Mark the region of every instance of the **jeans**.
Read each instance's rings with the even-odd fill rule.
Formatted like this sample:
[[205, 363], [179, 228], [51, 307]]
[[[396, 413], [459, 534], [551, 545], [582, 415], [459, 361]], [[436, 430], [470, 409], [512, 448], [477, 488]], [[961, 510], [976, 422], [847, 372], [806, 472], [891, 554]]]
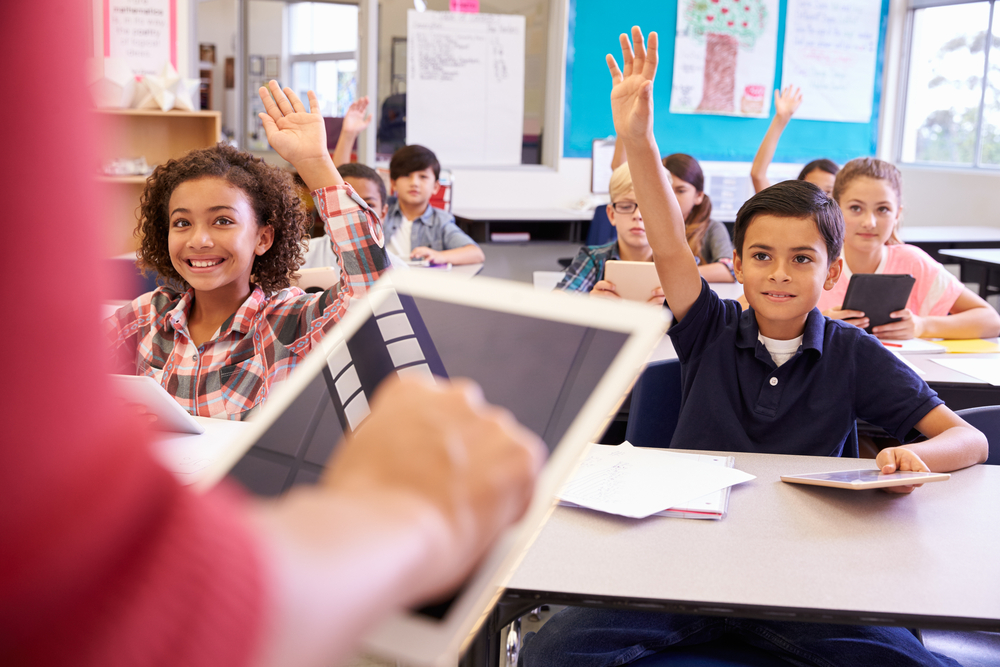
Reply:
[[723, 617], [711, 617], [613, 609], [579, 608], [570, 607], [553, 616], [535, 635], [527, 637], [519, 657], [519, 667], [617, 667], [676, 646], [687, 646], [709, 642], [728, 634], [797, 666], [850, 667], [873, 664], [878, 667], [943, 666], [959, 666], [955, 660], [929, 652], [911, 632], [904, 628], [754, 620]]

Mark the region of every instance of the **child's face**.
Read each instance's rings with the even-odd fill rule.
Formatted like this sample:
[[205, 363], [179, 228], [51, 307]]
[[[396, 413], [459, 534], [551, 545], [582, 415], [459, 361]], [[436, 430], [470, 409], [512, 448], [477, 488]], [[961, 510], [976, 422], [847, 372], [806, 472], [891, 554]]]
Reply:
[[606, 208], [610, 223], [617, 229], [618, 242], [636, 250], [648, 250], [649, 246], [641, 213], [637, 206], [632, 213], [619, 213], [615, 211], [613, 204], [636, 204], [634, 189], [617, 198], [614, 203]]
[[742, 259], [734, 253], [734, 267], [737, 279], [744, 285], [744, 293], [749, 304], [755, 312], [760, 332], [765, 336], [788, 341], [802, 334], [807, 316], [817, 303], [823, 290], [832, 289], [840, 275], [842, 262], [838, 257], [829, 267], [825, 242], [813, 219], [779, 217], [771, 215], [759, 215], [749, 224], [744, 239]]
[[273, 243], [274, 233], [271, 226], [259, 226], [250, 200], [242, 190], [217, 177], [205, 177], [180, 183], [172, 193], [168, 205], [169, 221], [168, 242], [171, 262], [181, 277], [197, 291], [231, 290], [241, 295], [248, 289], [254, 258], [265, 253]]
[[381, 192], [377, 184], [367, 178], [347, 176], [343, 180], [350, 185], [357, 193], [376, 213], [383, 221], [386, 215], [388, 207], [386, 203], [382, 201]]
[[438, 188], [438, 182], [432, 167], [412, 172], [392, 181], [392, 186], [397, 195], [400, 202], [412, 207], [425, 207]]
[[802, 180], [814, 184], [822, 190], [828, 195], [832, 193], [835, 180], [835, 175], [821, 169], [812, 169]]
[[887, 182], [881, 179], [862, 177], [851, 181], [844, 190], [839, 201], [845, 224], [845, 247], [860, 253], [874, 254], [880, 251], [897, 225], [899, 214], [899, 203], [895, 192]]
[[677, 176], [672, 176], [672, 186], [683, 216], [686, 220], [688, 216], [695, 206], [700, 205], [704, 198], [704, 193], [697, 191], [695, 187], [691, 184], [678, 178]]

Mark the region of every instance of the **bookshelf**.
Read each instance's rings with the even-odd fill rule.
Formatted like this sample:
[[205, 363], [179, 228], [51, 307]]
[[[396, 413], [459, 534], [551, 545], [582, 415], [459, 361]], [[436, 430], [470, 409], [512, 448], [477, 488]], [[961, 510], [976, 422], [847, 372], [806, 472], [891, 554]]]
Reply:
[[[217, 111], [168, 111], [128, 109], [95, 109], [100, 140], [99, 163], [116, 158], [133, 158], [144, 157], [152, 168], [172, 158], [180, 157], [191, 150], [211, 146], [218, 142], [221, 131], [221, 114]], [[113, 256], [133, 251], [138, 247], [133, 234], [137, 221], [136, 215], [141, 193], [146, 180], [145, 176], [107, 176], [99, 175], [94, 178], [103, 191], [104, 217], [107, 222], [106, 255]]]

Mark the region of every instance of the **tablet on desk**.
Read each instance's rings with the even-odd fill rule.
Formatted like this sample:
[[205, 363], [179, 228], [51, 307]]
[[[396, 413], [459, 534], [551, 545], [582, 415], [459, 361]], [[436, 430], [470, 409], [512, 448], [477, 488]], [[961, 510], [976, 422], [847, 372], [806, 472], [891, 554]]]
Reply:
[[869, 320], [869, 326], [864, 330], [871, 334], [872, 327], [900, 320], [891, 317], [890, 313], [904, 309], [909, 298], [915, 280], [912, 276], [904, 274], [852, 274], [841, 309], [862, 311]]
[[627, 300], [645, 303], [652, 297], [653, 290], [661, 286], [654, 262], [641, 262], [618, 260], [608, 260], [605, 264], [605, 279], [614, 284], [618, 295]]
[[790, 483], [813, 485], [855, 490], [860, 490], [912, 485], [949, 480], [951, 475], [947, 473], [918, 472], [900, 471], [883, 475], [878, 469], [862, 469], [798, 475], [782, 475], [780, 480]]
[[400, 611], [363, 640], [368, 650], [416, 667], [455, 665], [474, 631], [483, 622], [510, 574], [552, 508], [555, 494], [579, 462], [589, 441], [602, 433], [667, 326], [661, 311], [634, 304], [599, 300], [582, 309], [579, 296], [545, 293], [524, 285], [482, 278], [472, 283], [427, 270], [412, 270], [384, 276], [321, 341], [284, 383], [274, 390], [241, 442], [205, 471], [195, 488], [203, 488], [227, 474], [255, 494], [275, 496], [298, 484], [316, 483], [340, 440], [366, 422], [371, 397], [386, 377], [469, 378], [479, 384], [486, 400], [509, 410], [522, 424], [539, 435], [551, 453], [538, 481], [532, 504], [522, 520], [506, 533], [452, 598], [421, 609]]

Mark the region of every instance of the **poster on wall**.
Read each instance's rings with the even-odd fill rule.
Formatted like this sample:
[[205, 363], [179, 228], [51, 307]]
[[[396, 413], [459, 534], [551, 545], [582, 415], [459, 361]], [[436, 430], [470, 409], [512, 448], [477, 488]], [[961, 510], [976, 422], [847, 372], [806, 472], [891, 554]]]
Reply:
[[124, 59], [136, 75], [144, 76], [159, 75], [167, 63], [177, 67], [177, 23], [176, 0], [103, 0], [104, 46], [104, 56]]
[[727, 115], [750, 117], [769, 117], [776, 60], [778, 10], [778, 0], [679, 0], [674, 69], [670, 105], [670, 113]]
[[802, 89], [803, 102], [795, 114], [796, 119], [867, 123], [871, 121], [881, 17], [881, 3], [870, 0], [840, 0], [834, 4], [827, 0], [789, 0], [787, 8], [782, 78], [782, 86], [793, 85]]
[[526, 21], [524, 15], [504, 15], [440, 12], [408, 10], [406, 102], [406, 143], [431, 146], [441, 162], [450, 166], [492, 166], [521, 164], [523, 137]]

